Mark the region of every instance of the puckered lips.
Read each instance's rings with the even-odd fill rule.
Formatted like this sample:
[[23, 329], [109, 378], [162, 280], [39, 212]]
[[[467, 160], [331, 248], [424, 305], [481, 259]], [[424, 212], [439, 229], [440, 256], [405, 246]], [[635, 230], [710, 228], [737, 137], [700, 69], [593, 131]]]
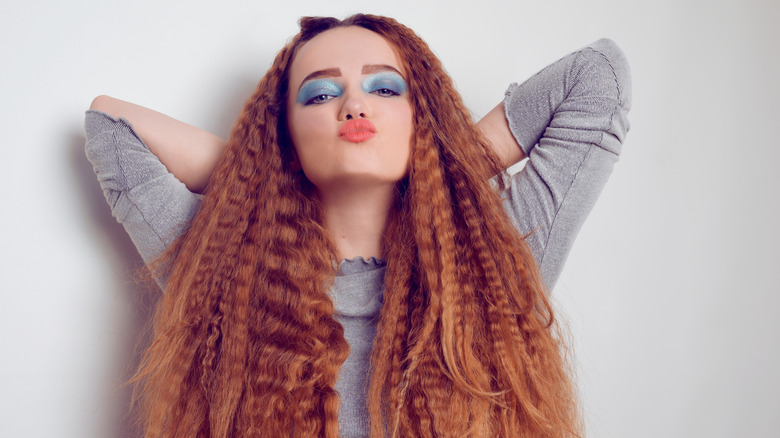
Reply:
[[367, 119], [353, 119], [345, 122], [341, 127], [338, 134], [339, 138], [354, 143], [360, 143], [368, 140], [374, 136], [376, 132], [375, 126]]

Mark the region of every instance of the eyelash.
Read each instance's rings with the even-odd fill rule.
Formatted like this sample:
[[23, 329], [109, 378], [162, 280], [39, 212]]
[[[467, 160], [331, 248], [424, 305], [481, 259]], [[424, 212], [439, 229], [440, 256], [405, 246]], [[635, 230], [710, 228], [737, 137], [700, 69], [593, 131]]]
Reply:
[[[339, 96], [327, 94], [320, 94], [311, 98], [305, 102], [305, 105], [316, 105], [323, 104]], [[378, 96], [387, 98], [397, 96], [401, 94], [390, 88], [384, 87], [372, 91], [368, 94], [374, 94]], [[319, 99], [324, 98], [326, 99]]]
[[[331, 95], [327, 94], [321, 94], [313, 97], [305, 102], [305, 105], [320, 104], [326, 103], [327, 102], [336, 97], [336, 96]], [[321, 100], [318, 99], [323, 97], [327, 97], [327, 99]]]
[[[364, 86], [364, 90], [368, 89], [367, 93], [376, 95], [380, 97], [389, 98], [401, 95], [405, 90], [405, 83], [399, 85], [386, 78], [374, 78], [374, 79], [368, 88]], [[315, 95], [305, 101], [303, 105], [318, 105], [326, 103], [331, 100], [341, 96], [341, 91], [331, 91], [326, 89], [324, 93]], [[378, 87], [378, 85], [384, 85], [390, 83], [390, 86]], [[401, 90], [397, 92], [396, 87]]]
[[383, 97], [391, 97], [403, 94], [406, 90], [406, 85], [404, 80], [393, 73], [384, 72], [373, 76], [368, 79], [368, 83], [364, 84], [364, 89], [373, 94]]
[[384, 88], [379, 88], [370, 92], [371, 94], [375, 94], [381, 97], [391, 97], [400, 95], [401, 94], [390, 88], [384, 87], [383, 87]]

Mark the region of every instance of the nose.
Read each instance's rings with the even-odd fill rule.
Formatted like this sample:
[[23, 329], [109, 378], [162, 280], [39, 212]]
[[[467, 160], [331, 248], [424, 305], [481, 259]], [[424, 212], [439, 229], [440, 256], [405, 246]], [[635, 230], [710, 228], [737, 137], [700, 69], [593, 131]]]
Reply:
[[339, 116], [339, 120], [343, 121], [350, 120], [357, 118], [367, 118], [371, 116], [369, 107], [365, 99], [365, 95], [361, 89], [356, 91], [346, 91], [343, 95], [343, 100]]

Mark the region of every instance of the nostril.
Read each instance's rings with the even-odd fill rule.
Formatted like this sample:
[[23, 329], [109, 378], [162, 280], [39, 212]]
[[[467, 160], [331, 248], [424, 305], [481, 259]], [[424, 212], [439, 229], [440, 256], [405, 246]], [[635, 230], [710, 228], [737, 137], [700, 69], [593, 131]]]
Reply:
[[346, 117], [347, 120], [351, 120], [353, 117], [349, 114], [347, 114]]

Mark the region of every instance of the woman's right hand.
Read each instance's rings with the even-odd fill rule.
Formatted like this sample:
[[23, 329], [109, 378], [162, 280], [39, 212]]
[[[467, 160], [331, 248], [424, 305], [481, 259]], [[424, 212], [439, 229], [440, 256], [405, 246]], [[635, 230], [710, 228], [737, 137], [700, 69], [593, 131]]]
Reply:
[[192, 126], [150, 109], [101, 94], [93, 100], [90, 109], [106, 113], [114, 117], [121, 117], [127, 119], [149, 148], [175, 177], [185, 184], [189, 190], [199, 193], [203, 190], [226, 145], [225, 140], [205, 130]]

